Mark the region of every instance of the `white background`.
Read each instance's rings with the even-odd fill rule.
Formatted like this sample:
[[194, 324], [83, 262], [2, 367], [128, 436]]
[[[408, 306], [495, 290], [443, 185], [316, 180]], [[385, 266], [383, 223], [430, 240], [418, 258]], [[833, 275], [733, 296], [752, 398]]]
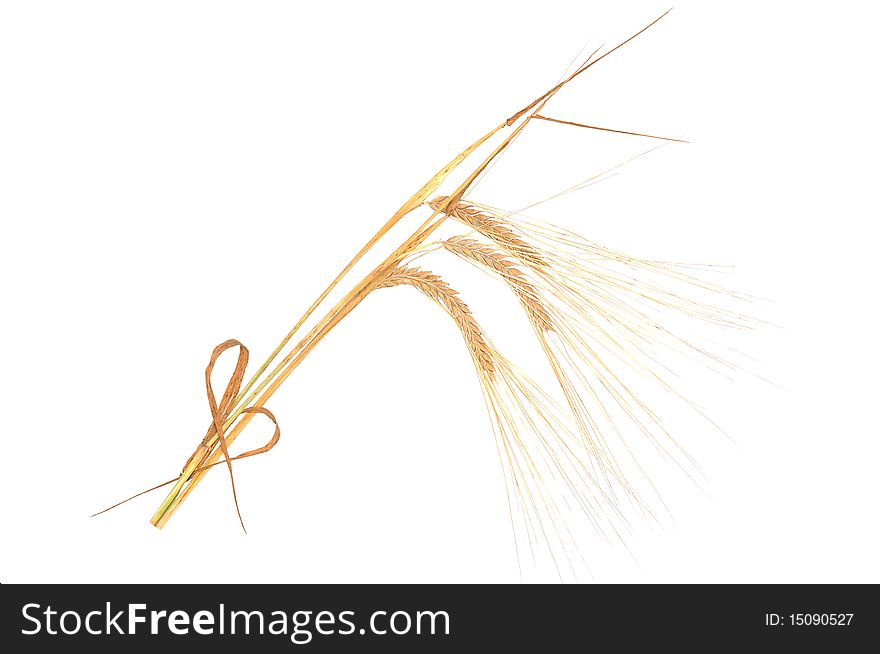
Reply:
[[[397, 206], [461, 148], [553, 84], [584, 43], [613, 43], [669, 8], [661, 2], [446, 2], [442, 3], [4, 2], [0, 14], [0, 240], [3, 444], [0, 456], [0, 581], [515, 582], [520, 580], [494, 446], [470, 362], [451, 323], [414, 293], [388, 291], [369, 298], [328, 337], [269, 404], [282, 424], [282, 442], [273, 452], [235, 467], [248, 536], [237, 525], [225, 474], [213, 473], [161, 532], [147, 523], [162, 495], [155, 493], [95, 519], [89, 513], [176, 474], [208, 424], [202, 372], [213, 345], [235, 336], [261, 360], [326, 283]], [[876, 293], [877, 16], [868, 2], [681, 2], [656, 28], [579, 79], [547, 112], [571, 120], [686, 137], [691, 145], [665, 147], [625, 168], [615, 178], [534, 211], [606, 245], [642, 256], [736, 264], [730, 284], [771, 300], [755, 309], [773, 324], [743, 341], [754, 370], [774, 384], [743, 374], [714, 388], [705, 405], [737, 443], [709, 430], [676, 435], [698, 456], [708, 479], [705, 493], [664, 472], [662, 493], [675, 518], [660, 528], [637, 527], [629, 553], [598, 543], [585, 552], [596, 581], [879, 582]], [[512, 150], [471, 197], [515, 208], [613, 165], [644, 141], [599, 139], [577, 130], [542, 124]], [[504, 333], [490, 295], [476, 294], [473, 309]], [[681, 392], [701, 392], [703, 382], [681, 379]]]

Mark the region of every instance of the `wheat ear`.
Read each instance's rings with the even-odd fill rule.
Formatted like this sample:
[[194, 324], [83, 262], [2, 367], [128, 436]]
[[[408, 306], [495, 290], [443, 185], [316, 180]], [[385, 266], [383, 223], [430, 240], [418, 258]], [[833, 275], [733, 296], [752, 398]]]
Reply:
[[443, 210], [449, 200], [445, 195], [435, 198], [427, 204], [436, 211], [444, 210], [448, 216], [472, 228], [479, 233], [495, 242], [509, 253], [528, 265], [535, 267], [541, 267], [546, 265], [546, 261], [538, 249], [523, 239], [514, 231], [502, 221], [471, 204], [459, 202]]
[[494, 380], [495, 368], [494, 357], [481, 328], [474, 318], [470, 309], [457, 292], [436, 274], [410, 266], [402, 266], [392, 271], [389, 275], [377, 288], [387, 288], [405, 284], [415, 288], [444, 308], [457, 324], [468, 347], [478, 371], [490, 380]]
[[443, 241], [442, 246], [449, 252], [486, 268], [496, 273], [505, 281], [517, 297], [535, 328], [543, 332], [554, 331], [552, 320], [540, 294], [533, 284], [529, 282], [524, 273], [513, 260], [500, 251], [487, 244], [465, 237], [456, 236]]

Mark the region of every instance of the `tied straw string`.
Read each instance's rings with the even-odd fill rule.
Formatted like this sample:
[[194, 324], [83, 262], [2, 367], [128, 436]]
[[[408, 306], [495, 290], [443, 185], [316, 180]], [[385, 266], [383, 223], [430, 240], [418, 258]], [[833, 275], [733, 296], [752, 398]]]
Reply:
[[[197, 473], [225, 463], [229, 472], [233, 498], [237, 514], [243, 530], [246, 531], [238, 502], [232, 465], [233, 461], [268, 452], [277, 444], [280, 438], [280, 429], [277, 420], [271, 411], [261, 406], [253, 406], [243, 409], [241, 413], [261, 414], [267, 416], [275, 426], [273, 435], [265, 445], [234, 456], [230, 456], [223, 426], [232, 410], [234, 400], [240, 391], [249, 358], [249, 351], [242, 343], [234, 339], [230, 339], [215, 346], [205, 371], [205, 379], [206, 393], [212, 418], [212, 423], [202, 441], [183, 467], [181, 474], [174, 478], [136, 494], [96, 513], [92, 517], [105, 513], [127, 502], [145, 494], [181, 480], [194, 460], [198, 459], [199, 465], [190, 471], [184, 483]], [[218, 405], [211, 379], [214, 368], [221, 354], [235, 347], [239, 348], [238, 359]], [[203, 464], [218, 443], [223, 453], [223, 460], [207, 465]]]

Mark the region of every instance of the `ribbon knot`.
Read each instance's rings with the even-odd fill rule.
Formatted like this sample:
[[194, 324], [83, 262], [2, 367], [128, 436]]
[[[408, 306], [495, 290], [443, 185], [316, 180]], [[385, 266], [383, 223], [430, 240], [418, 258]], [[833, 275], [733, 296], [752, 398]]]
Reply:
[[[249, 358], [249, 352], [243, 344], [233, 338], [215, 346], [205, 372], [206, 392], [212, 418], [212, 423], [203, 439], [195, 451], [186, 462], [180, 475], [170, 480], [138, 493], [92, 515], [92, 517], [105, 513], [140, 496], [171, 484], [181, 484], [181, 488], [198, 473], [205, 472], [214, 466], [225, 462], [229, 471], [235, 506], [242, 528], [246, 531], [238, 504], [233, 472], [231, 462], [267, 452], [275, 446], [280, 438], [280, 428], [274, 415], [267, 409], [261, 406], [251, 406], [237, 411], [235, 415], [236, 420], [245, 414], [261, 414], [267, 416], [275, 426], [274, 434], [265, 445], [234, 456], [229, 455], [227, 439], [224, 426], [234, 409], [235, 400], [239, 394]], [[226, 351], [234, 347], [239, 347], [238, 360], [221, 399], [218, 404], [211, 380], [214, 367], [219, 357]], [[207, 463], [217, 443], [219, 443], [224, 460]], [[197, 465], [190, 470], [193, 461], [197, 461]]]
[[[261, 406], [247, 407], [238, 412], [237, 418], [244, 414], [261, 414], [267, 416], [275, 426], [274, 433], [268, 442], [264, 445], [235, 456], [230, 456], [224, 426], [234, 407], [234, 402], [240, 391], [249, 358], [249, 351], [242, 343], [234, 339], [229, 339], [214, 348], [205, 371], [206, 393], [212, 418], [212, 423], [198, 448], [188, 460], [181, 474], [185, 474], [194, 459], [199, 458], [199, 465], [192, 471], [191, 475], [208, 469], [221, 462], [203, 465], [214, 449], [215, 441], [219, 443], [229, 474], [235, 506], [242, 528], [246, 531], [238, 502], [232, 466], [232, 461], [267, 452], [275, 446], [280, 438], [280, 428], [274, 415], [267, 409]], [[223, 353], [234, 347], [239, 347], [238, 360], [218, 404], [211, 380], [216, 362]]]

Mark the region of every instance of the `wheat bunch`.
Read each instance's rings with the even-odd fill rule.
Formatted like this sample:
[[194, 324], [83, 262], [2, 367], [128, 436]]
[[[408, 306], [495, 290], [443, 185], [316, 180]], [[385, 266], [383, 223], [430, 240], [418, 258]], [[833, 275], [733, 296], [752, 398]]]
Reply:
[[[648, 478], [629, 444], [629, 432], [639, 433], [683, 466], [692, 463], [656, 414], [631, 386], [633, 378], [648, 382], [687, 402], [666, 379], [660, 357], [661, 351], [723, 367], [733, 364], [666, 325], [671, 315], [723, 327], [743, 328], [752, 325], [737, 313], [689, 295], [691, 291], [748, 300], [704, 280], [693, 266], [635, 258], [597, 245], [569, 231], [530, 220], [520, 212], [508, 212], [464, 199], [476, 181], [533, 120], [653, 138], [662, 137], [550, 118], [540, 113], [559, 90], [660, 20], [663, 15], [625, 41], [601, 54], [596, 50], [566, 78], [479, 138], [444, 166], [401, 206], [328, 285], [245, 384], [246, 351], [236, 340], [217, 347], [206, 371], [206, 387], [211, 405], [212, 424], [178, 477], [157, 487], [173, 485], [150, 522], [162, 528], [214, 465], [225, 463], [232, 481], [233, 460], [267, 452], [278, 442], [279, 428], [265, 446], [234, 457], [229, 448], [257, 414], [276, 420], [264, 405], [322, 339], [376, 289], [410, 285], [440, 306], [455, 322], [471, 355], [491, 419], [504, 472], [517, 547], [544, 544], [562, 576], [565, 563], [582, 557], [571, 525], [580, 517], [608, 538], [622, 539], [628, 506], [651, 518], [651, 504], [637, 489], [636, 477]], [[557, 383], [561, 401], [501, 354], [483, 330], [460, 295], [438, 275], [413, 265], [414, 259], [436, 252], [449, 253], [497, 277], [516, 295]], [[406, 217], [426, 208], [430, 211], [408, 238], [351, 289], [303, 334], [304, 325], [377, 242]], [[238, 346], [240, 359], [221, 399], [216, 401], [210, 378], [215, 361], [226, 349]], [[490, 142], [497, 142], [454, 189], [430, 199], [456, 170]], [[468, 234], [430, 240], [447, 218], [471, 230]]]
[[[669, 288], [677, 284], [744, 299], [689, 272], [690, 266], [645, 260], [603, 248], [561, 228], [528, 221], [484, 205], [468, 204], [464, 215], [481, 217], [467, 222], [485, 241], [456, 236], [442, 241], [442, 248], [498, 277], [518, 296], [566, 401], [565, 427], [557, 416], [551, 429], [541, 430], [541, 423], [530, 419], [527, 430], [515, 429], [515, 420], [503, 409], [512, 406], [536, 408], [541, 400], [532, 386], [516, 387], [509, 376], [500, 375], [507, 384], [507, 402], [492, 387], [487, 390], [496, 424], [500, 424], [505, 453], [523, 441], [507, 435], [529, 433], [554, 437], [578, 435], [578, 444], [565, 451], [569, 461], [578, 461], [580, 453], [586, 452], [596, 474], [585, 484], [572, 483], [573, 477], [565, 478], [571, 495], [579, 497], [585, 486], [622, 514], [619, 494], [630, 499], [649, 517], [653, 513], [638, 491], [627, 469], [649, 480], [629, 446], [624, 420], [683, 468], [694, 463], [635, 390], [623, 381], [622, 369], [629, 369], [676, 396], [705, 417], [698, 407], [676, 392], [656, 364], [658, 347], [695, 354], [711, 362], [733, 365], [709, 351], [695, 346], [664, 326], [672, 310], [692, 319], [727, 327], [750, 328], [755, 322], [718, 306], [686, 297]], [[544, 495], [541, 488], [527, 490], [529, 475], [514, 456], [508, 463], [508, 474], [513, 482], [515, 502], [528, 522], [539, 524], [526, 532], [531, 543], [537, 533], [547, 537], [542, 525], [549, 523], [566, 561], [565, 529], [559, 529], [558, 507], [534, 503], [531, 498]], [[510, 388], [530, 389], [527, 402], [517, 403]], [[518, 256], [527, 249], [515, 244], [526, 244], [541, 256]], [[450, 218], [462, 214], [455, 205], [446, 205]], [[538, 447], [512, 449], [533, 454]], [[437, 198], [430, 206], [441, 206], [442, 198]], [[595, 513], [590, 514], [592, 524], [598, 527]], [[631, 459], [621, 464], [621, 456]], [[539, 414], [547, 416], [546, 406]]]

